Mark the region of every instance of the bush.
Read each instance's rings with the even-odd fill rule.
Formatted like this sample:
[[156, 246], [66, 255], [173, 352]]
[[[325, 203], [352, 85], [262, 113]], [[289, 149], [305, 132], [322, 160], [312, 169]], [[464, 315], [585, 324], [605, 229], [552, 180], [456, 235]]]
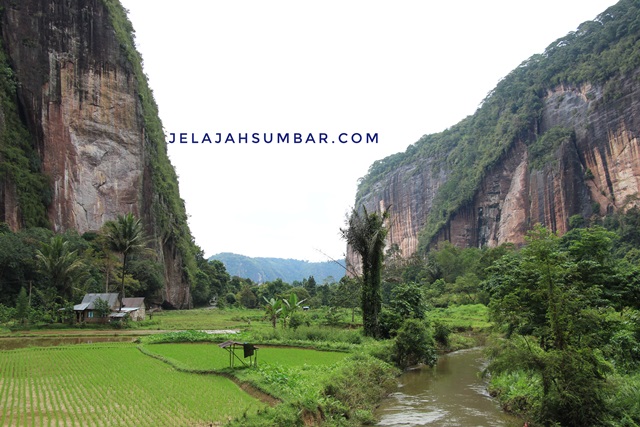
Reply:
[[295, 313], [291, 315], [288, 326], [295, 331], [299, 327], [303, 325], [308, 326], [310, 326], [310, 322], [305, 315], [297, 313]]
[[393, 359], [396, 366], [402, 369], [422, 363], [432, 366], [436, 360], [435, 344], [433, 337], [425, 325], [424, 322], [418, 319], [407, 319], [399, 330], [394, 342], [393, 351]]
[[397, 333], [402, 324], [402, 319], [399, 314], [390, 310], [383, 308], [380, 315], [379, 321], [379, 325], [380, 337], [387, 339], [394, 337]]
[[434, 338], [436, 342], [445, 347], [449, 347], [449, 338], [451, 331], [449, 327], [443, 323], [436, 321], [434, 324]]
[[365, 413], [371, 410], [389, 391], [396, 383], [395, 376], [396, 372], [390, 365], [378, 359], [363, 354], [361, 355], [354, 355], [346, 359], [343, 366], [328, 378], [324, 387], [322, 394], [327, 401], [337, 400], [341, 404], [326, 405], [323, 412], [332, 412], [331, 408], [340, 413], [327, 415], [337, 415], [352, 418], [356, 416], [370, 420], [370, 416]]

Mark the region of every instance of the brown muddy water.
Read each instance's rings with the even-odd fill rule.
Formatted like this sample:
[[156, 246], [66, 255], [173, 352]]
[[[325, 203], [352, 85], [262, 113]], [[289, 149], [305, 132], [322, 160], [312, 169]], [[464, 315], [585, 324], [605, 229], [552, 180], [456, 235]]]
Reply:
[[133, 342], [137, 337], [127, 336], [96, 336], [74, 337], [39, 337], [0, 337], [0, 350], [10, 350], [28, 347], [43, 347], [78, 344], [86, 344], [104, 342]]
[[417, 427], [421, 426], [438, 427], [470, 426], [477, 427], [522, 427], [524, 422], [503, 412], [495, 400], [490, 397], [486, 390], [486, 383], [479, 374], [486, 364], [480, 347], [440, 356], [434, 368], [425, 367], [406, 372], [400, 378], [400, 384], [397, 390], [384, 400], [375, 413], [379, 420], [378, 426], [407, 427]]

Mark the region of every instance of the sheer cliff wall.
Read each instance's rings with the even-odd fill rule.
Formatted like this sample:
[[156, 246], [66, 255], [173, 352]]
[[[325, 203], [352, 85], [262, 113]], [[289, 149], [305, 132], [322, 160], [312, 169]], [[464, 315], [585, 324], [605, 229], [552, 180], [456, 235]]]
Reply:
[[[3, 46], [17, 83], [16, 100], [21, 119], [31, 135], [41, 163], [41, 172], [49, 179], [50, 197], [46, 213], [50, 225], [56, 232], [76, 228], [80, 233], [100, 229], [106, 221], [115, 219], [117, 215], [130, 212], [143, 219], [146, 231], [158, 256], [165, 266], [164, 300], [177, 308], [190, 306], [189, 277], [184, 267], [185, 245], [180, 245], [180, 239], [190, 240], [183, 203], [177, 194], [177, 179], [167, 157], [164, 138], [152, 135], [149, 123], [151, 119], [159, 122], [153, 101], [145, 98], [150, 97], [137, 55], [132, 53], [133, 41], [130, 34], [118, 33], [114, 23], [114, 10], [122, 14], [117, 18], [129, 25], [119, 2], [99, 0], [2, 0], [1, 26]], [[20, 227], [20, 207], [11, 190], [17, 183], [5, 183], [7, 190], [3, 192], [4, 219], [14, 229]], [[163, 185], [174, 193], [161, 191]], [[171, 204], [166, 200], [178, 198]]]
[[[555, 128], [567, 129], [573, 133], [554, 148], [547, 162], [541, 165], [530, 162], [530, 141], [515, 141], [495, 165], [487, 171], [472, 200], [454, 212], [429, 245], [446, 240], [462, 247], [496, 246], [508, 242], [522, 245], [527, 231], [537, 222], [560, 234], [567, 232], [570, 216], [579, 214], [587, 218], [626, 209], [637, 204], [640, 186], [640, 73], [635, 71], [630, 77], [609, 82], [607, 91], [603, 86], [588, 84], [578, 86], [562, 85], [547, 91], [535, 131], [538, 137]], [[397, 244], [405, 258], [418, 251], [420, 235], [428, 216], [441, 214], [431, 210], [438, 189], [447, 182], [449, 172], [443, 159], [434, 157], [403, 165], [380, 179], [356, 201], [356, 207], [363, 205], [369, 210], [391, 207], [387, 248]], [[348, 248], [348, 258], [352, 264], [358, 265], [355, 255]]]

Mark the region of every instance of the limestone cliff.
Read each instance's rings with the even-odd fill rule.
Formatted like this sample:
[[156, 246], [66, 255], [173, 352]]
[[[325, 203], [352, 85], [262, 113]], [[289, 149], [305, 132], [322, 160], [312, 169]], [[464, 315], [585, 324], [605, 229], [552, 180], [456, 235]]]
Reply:
[[[40, 173], [47, 177], [50, 192], [46, 210], [47, 221], [56, 232], [76, 228], [80, 233], [101, 228], [105, 221], [112, 220], [119, 214], [130, 212], [142, 218], [159, 258], [165, 265], [165, 301], [177, 307], [190, 306], [189, 281], [185, 263], [191, 238], [186, 223], [186, 215], [177, 191], [177, 179], [166, 155], [166, 148], [155, 106], [133, 44], [130, 25], [119, 2], [111, 0], [1, 0], [2, 16], [0, 21], [3, 47], [17, 83], [16, 102], [21, 120], [30, 134], [40, 162]], [[13, 195], [17, 183], [5, 180], [5, 191], [1, 192], [4, 220], [15, 228], [25, 225], [21, 218], [21, 206]]]
[[[522, 244], [527, 231], [539, 223], [561, 234], [568, 230], [570, 216], [581, 215], [586, 218], [624, 210], [639, 203], [640, 187], [640, 59], [637, 47], [640, 33], [640, 11], [633, 1], [622, 1], [595, 19], [580, 26], [579, 30], [555, 42], [541, 55], [535, 55], [504, 79], [473, 116], [440, 134], [426, 136], [406, 151], [375, 163], [359, 187], [356, 206], [364, 205], [369, 210], [392, 206], [387, 246], [397, 245], [405, 258], [444, 239], [463, 247], [495, 246], [507, 242]], [[348, 248], [348, 258], [352, 264], [357, 264], [354, 254]]]

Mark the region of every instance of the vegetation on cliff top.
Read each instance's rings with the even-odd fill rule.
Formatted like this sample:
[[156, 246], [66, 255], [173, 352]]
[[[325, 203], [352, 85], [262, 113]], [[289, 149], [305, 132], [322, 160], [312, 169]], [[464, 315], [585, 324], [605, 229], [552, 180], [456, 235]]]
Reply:
[[[544, 53], [533, 55], [503, 79], [485, 99], [474, 115], [470, 116], [443, 132], [424, 136], [402, 153], [398, 153], [373, 163], [358, 187], [356, 207], [377, 183], [403, 165], [418, 163], [422, 159], [433, 159], [433, 172], [446, 171], [447, 180], [438, 190], [424, 228], [420, 234], [420, 245], [423, 251], [456, 211], [473, 199], [484, 176], [509, 150], [517, 141], [533, 145], [540, 136], [538, 124], [547, 90], [560, 85], [578, 85], [589, 82], [604, 85], [603, 101], [618, 97], [620, 81], [640, 67], [640, 0], [622, 0], [601, 14], [594, 20], [583, 23], [574, 31], [550, 44]], [[560, 136], [556, 133], [548, 142]]]
[[154, 192], [153, 207], [153, 213], [156, 220], [155, 229], [161, 243], [171, 242], [175, 244], [182, 259], [185, 279], [192, 285], [195, 281], [197, 268], [196, 261], [196, 255], [198, 251], [188, 226], [184, 202], [179, 196], [178, 179], [176, 173], [168, 158], [163, 127], [159, 117], [158, 108], [148, 83], [147, 77], [142, 68], [142, 59], [135, 47], [134, 38], [134, 30], [125, 10], [119, 0], [102, 0], [107, 9], [118, 40], [121, 48], [134, 72], [138, 85], [138, 95], [141, 103], [145, 128], [147, 158], [150, 164]]
[[48, 180], [41, 170], [40, 160], [34, 145], [34, 140], [20, 119], [17, 108], [16, 89], [16, 83], [13, 72], [8, 62], [1, 39], [0, 42], [0, 178], [3, 182], [5, 194], [11, 192], [11, 188], [15, 187], [19, 212], [18, 220], [23, 227], [45, 227], [49, 225], [46, 215], [46, 208], [50, 202], [51, 197]]

